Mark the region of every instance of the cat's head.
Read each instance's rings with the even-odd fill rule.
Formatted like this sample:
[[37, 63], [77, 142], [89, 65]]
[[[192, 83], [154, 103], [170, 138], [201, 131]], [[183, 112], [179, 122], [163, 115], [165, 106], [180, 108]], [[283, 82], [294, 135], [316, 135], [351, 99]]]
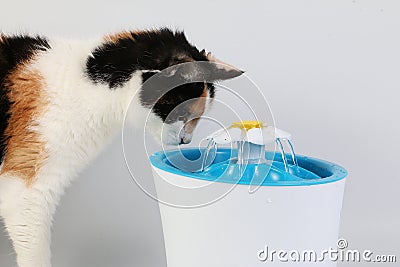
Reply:
[[106, 37], [106, 42], [95, 50], [87, 62], [87, 73], [89, 78], [97, 83], [105, 83], [113, 90], [117, 90], [137, 76], [133, 74], [140, 74], [142, 86], [139, 92], [139, 103], [143, 108], [150, 109], [150, 115], [147, 119], [147, 128], [157, 140], [167, 144], [185, 144], [191, 141], [193, 132], [200, 118], [211, 104], [215, 94], [214, 82], [233, 78], [242, 74], [243, 72], [219, 61], [210, 54], [200, 50], [188, 42], [183, 32], [174, 31], [167, 29], [145, 31], [126, 32]]
[[[150, 63], [151, 66], [160, 66], [156, 69], [150, 69], [142, 73], [144, 84], [140, 92], [140, 101], [143, 106], [151, 108], [151, 116], [149, 116], [147, 123], [147, 128], [157, 140], [164, 142], [162, 143], [173, 145], [190, 143], [195, 129], [200, 118], [212, 103], [215, 95], [215, 88], [213, 82], [229, 79], [240, 75], [244, 72], [216, 59], [211, 53], [206, 53], [204, 49], [201, 51], [189, 43], [182, 32], [177, 32], [165, 31], [157, 37], [161, 39], [162, 45], [155, 44], [157, 57], [152, 57], [153, 63]], [[151, 77], [159, 81], [152, 81]], [[149, 85], [145, 86], [148, 80]]]

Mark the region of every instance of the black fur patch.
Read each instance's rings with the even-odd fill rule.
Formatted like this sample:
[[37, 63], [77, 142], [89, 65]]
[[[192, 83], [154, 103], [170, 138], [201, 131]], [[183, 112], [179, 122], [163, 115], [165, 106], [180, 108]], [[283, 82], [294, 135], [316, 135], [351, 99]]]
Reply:
[[5, 84], [8, 76], [18, 65], [28, 60], [38, 51], [45, 51], [51, 48], [46, 39], [38, 36], [34, 37], [26, 36], [12, 36], [8, 37], [4, 36], [0, 39], [0, 163], [2, 162], [5, 154], [7, 140], [4, 134], [7, 127], [10, 115], [9, 113], [11, 104], [8, 98], [8, 89]]
[[108, 84], [110, 88], [114, 89], [122, 85], [131, 78], [132, 74], [137, 70], [162, 70], [170, 66], [183, 62], [187, 59], [191, 59], [197, 61], [207, 61], [206, 56], [188, 42], [185, 36], [182, 32], [174, 32], [168, 29], [164, 28], [159, 30], [139, 32], [130, 32], [132, 39], [128, 38], [121, 38], [116, 42], [107, 42], [97, 48], [93, 52], [93, 57], [88, 58], [86, 66], [86, 72], [90, 79], [97, 83], [103, 83]]

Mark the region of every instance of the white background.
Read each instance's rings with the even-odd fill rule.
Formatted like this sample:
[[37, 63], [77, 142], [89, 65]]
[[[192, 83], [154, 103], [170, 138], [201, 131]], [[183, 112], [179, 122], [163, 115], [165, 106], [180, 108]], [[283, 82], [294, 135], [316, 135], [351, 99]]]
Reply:
[[[256, 82], [268, 99], [278, 126], [294, 133], [296, 150], [300, 153], [340, 163], [349, 171], [342, 215], [341, 236], [347, 239], [352, 249], [369, 249], [378, 254], [395, 254], [400, 261], [399, 165], [400, 133], [399, 119], [400, 73], [400, 4], [397, 0], [311, 1], [286, 0], [272, 1], [195, 1], [74, 1], [54, 1], [8, 1], [1, 4], [0, 28], [6, 33], [27, 32], [66, 38], [88, 38], [122, 29], [129, 29], [168, 26], [184, 29], [189, 39], [200, 48], [206, 48], [222, 59], [243, 69]], [[81, 176], [66, 193], [56, 214], [53, 235], [54, 266], [142, 266], [165, 266], [161, 227], [157, 205], [138, 189], [131, 180], [125, 167], [121, 150], [121, 138], [118, 138]], [[0, 234], [0, 267], [13, 267], [14, 254], [4, 232]], [[339, 266], [365, 266], [346, 263]]]

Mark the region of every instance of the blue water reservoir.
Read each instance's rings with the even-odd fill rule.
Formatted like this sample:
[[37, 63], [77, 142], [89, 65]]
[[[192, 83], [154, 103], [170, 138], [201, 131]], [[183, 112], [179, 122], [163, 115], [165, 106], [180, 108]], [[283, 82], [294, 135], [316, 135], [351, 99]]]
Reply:
[[[163, 152], [157, 152], [150, 156], [150, 160], [152, 165], [157, 168], [183, 177], [225, 183], [250, 185], [273, 186], [298, 186], [322, 184], [334, 182], [345, 178], [348, 172], [342, 167], [336, 164], [322, 160], [304, 156], [297, 156], [298, 166], [289, 163], [289, 169], [286, 171], [280, 154], [269, 151], [266, 152], [265, 158], [272, 160], [256, 164], [238, 164], [235, 160], [237, 153], [237, 149], [222, 148], [218, 148], [212, 162], [207, 162], [207, 167], [203, 171], [193, 172], [187, 170], [198, 168], [202, 161], [202, 157], [205, 153], [204, 149], [190, 148], [189, 149], [171, 150]], [[285, 155], [289, 158], [291, 155]]]

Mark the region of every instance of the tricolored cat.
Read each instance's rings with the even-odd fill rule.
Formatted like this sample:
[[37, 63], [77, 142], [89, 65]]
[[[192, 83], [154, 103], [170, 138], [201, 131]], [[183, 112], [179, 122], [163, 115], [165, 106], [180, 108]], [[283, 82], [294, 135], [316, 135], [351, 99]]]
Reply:
[[[140, 97], [135, 103], [133, 117], [143, 121], [150, 111], [148, 126], [155, 137], [159, 137], [163, 124], [167, 130], [166, 142], [175, 144], [188, 143], [199, 118], [215, 96], [214, 81], [238, 77], [242, 72], [228, 65], [221, 64], [213, 70], [211, 81], [189, 83], [180, 85], [159, 98], [154, 98], [154, 88], [141, 86], [147, 79], [167, 68], [185, 62], [208, 62], [221, 63], [211, 55], [199, 50], [189, 43], [182, 32], [175, 32], [167, 29], [145, 31], [129, 31], [107, 36], [89, 42], [52, 40], [38, 36], [18, 35], [12, 36], [0, 35], [0, 213], [17, 255], [17, 262], [20, 267], [51, 267], [51, 253], [50, 248], [52, 217], [63, 191], [78, 174], [122, 128], [124, 117], [133, 96], [138, 93]], [[170, 71], [170, 78], [186, 78], [182, 71]], [[188, 102], [182, 112], [170, 116], [178, 105]], [[193, 72], [200, 71], [194, 67]]]

